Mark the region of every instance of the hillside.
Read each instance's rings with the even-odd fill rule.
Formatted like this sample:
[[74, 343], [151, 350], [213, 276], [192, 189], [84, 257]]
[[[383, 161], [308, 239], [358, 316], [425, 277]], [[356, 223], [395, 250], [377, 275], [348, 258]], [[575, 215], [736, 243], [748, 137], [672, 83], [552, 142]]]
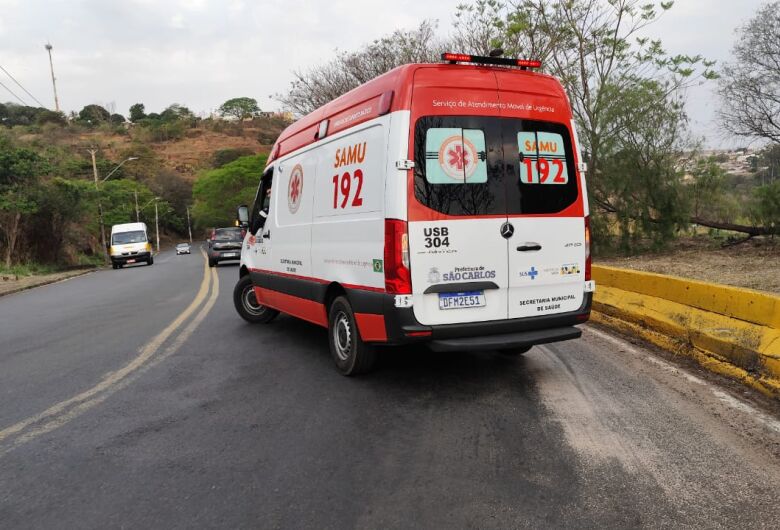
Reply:
[[[44, 263], [62, 266], [101, 262], [104, 252], [101, 226], [140, 220], [152, 226], [159, 224], [162, 241], [168, 236], [179, 238], [188, 234], [187, 218], [199, 238], [206, 226], [193, 209], [193, 186], [198, 179], [242, 157], [258, 161], [246, 178], [245, 188], [254, 188], [265, 158], [276, 138], [288, 123], [282, 116], [266, 115], [243, 119], [198, 118], [181, 106], [173, 105], [160, 115], [148, 115], [133, 123], [103, 115], [106, 111], [95, 106], [69, 118], [46, 110], [4, 105], [0, 110], [5, 126], [0, 129], [0, 268], [9, 269], [13, 264]], [[99, 184], [94, 183], [92, 153], [94, 153]]]
[[[202, 119], [186, 130], [180, 138], [155, 141], [142, 126], [131, 124], [113, 128], [101, 127], [92, 130], [75, 127], [60, 128], [44, 127], [38, 132], [23, 132], [16, 137], [20, 144], [32, 146], [58, 146], [74, 153], [82, 152], [89, 147], [99, 147], [102, 158], [119, 161], [128, 156], [141, 156], [145, 153], [152, 153], [165, 168], [173, 171], [188, 182], [193, 182], [199, 171], [215, 167], [215, 155], [221, 151], [236, 150], [244, 154], [268, 154], [275, 139], [287, 124], [283, 120], [272, 118], [256, 118], [250, 121], [232, 122]], [[134, 149], [141, 152], [134, 154]]]

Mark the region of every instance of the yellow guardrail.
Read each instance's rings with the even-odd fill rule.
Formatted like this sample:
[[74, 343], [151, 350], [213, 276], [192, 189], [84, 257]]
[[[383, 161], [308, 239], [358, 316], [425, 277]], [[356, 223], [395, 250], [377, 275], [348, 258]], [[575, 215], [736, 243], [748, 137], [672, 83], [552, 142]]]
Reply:
[[705, 368], [740, 380], [767, 394], [780, 398], [780, 296], [750, 290], [659, 274], [593, 265], [593, 277], [597, 286], [593, 304], [594, 320], [640, 336], [660, 346], [694, 358]]

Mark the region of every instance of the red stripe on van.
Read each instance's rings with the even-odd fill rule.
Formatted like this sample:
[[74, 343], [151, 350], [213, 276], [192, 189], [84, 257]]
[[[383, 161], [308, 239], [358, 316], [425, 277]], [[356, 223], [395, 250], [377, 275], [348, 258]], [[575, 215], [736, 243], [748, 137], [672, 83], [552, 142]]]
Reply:
[[387, 337], [384, 316], [377, 314], [355, 313], [355, 318], [360, 335], [363, 341], [368, 342], [387, 342]]
[[327, 317], [324, 305], [320, 303], [302, 298], [255, 286], [255, 294], [259, 303], [266, 306], [298, 318], [305, 320], [323, 327], [327, 327]]

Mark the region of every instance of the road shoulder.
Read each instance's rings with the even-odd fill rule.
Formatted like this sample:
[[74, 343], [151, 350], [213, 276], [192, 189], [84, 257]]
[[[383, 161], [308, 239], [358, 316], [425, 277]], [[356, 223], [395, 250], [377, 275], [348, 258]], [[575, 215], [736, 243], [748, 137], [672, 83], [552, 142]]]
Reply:
[[0, 281], [0, 297], [16, 293], [37, 287], [62, 281], [79, 276], [86, 275], [99, 269], [91, 268], [89, 269], [83, 269], [64, 271], [51, 274], [41, 275], [36, 275]]

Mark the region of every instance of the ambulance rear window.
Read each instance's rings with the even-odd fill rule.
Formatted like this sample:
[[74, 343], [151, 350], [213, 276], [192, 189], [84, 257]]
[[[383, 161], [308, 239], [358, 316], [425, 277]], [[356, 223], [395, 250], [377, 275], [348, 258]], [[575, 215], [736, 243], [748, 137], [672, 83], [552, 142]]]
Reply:
[[485, 136], [483, 131], [478, 129], [448, 128], [430, 128], [426, 135], [426, 159], [425, 176], [428, 183], [435, 184], [471, 184], [487, 182], [486, 156]]
[[482, 117], [472, 116], [456, 117], [442, 116], [421, 118], [416, 124], [415, 137], [415, 195], [422, 204], [439, 212], [451, 215], [487, 215], [504, 214], [506, 210], [503, 178], [499, 123]]
[[561, 211], [576, 201], [579, 193], [574, 165], [573, 150], [568, 129], [562, 124], [507, 118], [468, 116], [442, 116], [419, 118], [415, 128], [415, 196], [420, 203], [436, 211], [450, 215], [483, 215], [552, 214]]

